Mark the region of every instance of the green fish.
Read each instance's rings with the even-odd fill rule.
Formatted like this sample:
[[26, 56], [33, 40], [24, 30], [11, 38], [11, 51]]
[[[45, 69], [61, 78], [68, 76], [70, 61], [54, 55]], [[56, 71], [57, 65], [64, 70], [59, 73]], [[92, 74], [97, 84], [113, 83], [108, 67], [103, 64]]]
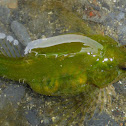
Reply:
[[8, 78], [16, 81], [20, 80], [24, 80], [35, 92], [45, 95], [55, 96], [70, 95], [76, 95], [83, 92], [89, 88], [93, 85], [100, 88], [107, 86], [110, 83], [117, 77], [122, 75], [125, 71], [126, 59], [126, 52], [121, 49], [116, 42], [107, 36], [100, 36], [100, 35], [88, 37], [82, 35], [71, 34], [63, 35], [54, 37], [36, 40], [29, 43], [26, 47], [24, 51], [24, 57], [21, 56], [16, 58], [12, 56], [11, 57], [0, 54], [0, 76], [4, 76]]
[[[59, 102], [59, 105], [52, 105], [51, 110], [51, 114], [52, 120], [56, 120], [56, 124], [64, 125], [61, 122], [66, 119], [68, 123], [66, 125], [69, 125], [74, 121], [76, 116], [78, 121], [78, 114], [84, 107], [89, 109], [87, 111], [83, 110], [83, 114], [89, 111], [93, 101], [97, 99], [96, 95], [98, 90], [107, 87], [117, 81], [126, 76], [126, 50], [124, 46], [119, 46], [119, 44], [108, 36], [97, 35], [93, 35], [87, 36], [75, 34], [68, 34], [64, 35], [61, 35], [53, 37], [35, 40], [28, 43], [24, 50], [23, 55], [13, 57], [11, 49], [3, 46], [1, 51], [0, 58], [0, 75], [15, 81], [23, 80], [36, 92], [43, 95], [51, 96], [55, 96], [65, 98], [65, 100]], [[65, 112], [61, 119], [56, 119], [55, 115], [59, 117], [59, 113]], [[69, 112], [74, 112], [72, 119], [68, 120], [71, 116], [70, 116]], [[48, 107], [47, 113], [49, 113], [50, 108]], [[1, 40], [5, 43], [5, 38]], [[81, 121], [85, 120], [81, 117]], [[59, 109], [56, 108], [59, 106]], [[63, 111], [68, 110], [70, 111]]]

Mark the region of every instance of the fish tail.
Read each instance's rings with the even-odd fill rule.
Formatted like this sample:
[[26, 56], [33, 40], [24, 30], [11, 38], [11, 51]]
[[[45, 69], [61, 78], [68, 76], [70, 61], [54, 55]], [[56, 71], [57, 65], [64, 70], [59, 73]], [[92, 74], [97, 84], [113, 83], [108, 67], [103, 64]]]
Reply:
[[20, 57], [24, 56], [24, 48], [25, 48], [19, 41], [15, 39], [11, 36], [9, 35], [5, 35], [4, 33], [0, 33], [0, 53], [5, 56], [10, 57], [17, 58], [15, 57]]

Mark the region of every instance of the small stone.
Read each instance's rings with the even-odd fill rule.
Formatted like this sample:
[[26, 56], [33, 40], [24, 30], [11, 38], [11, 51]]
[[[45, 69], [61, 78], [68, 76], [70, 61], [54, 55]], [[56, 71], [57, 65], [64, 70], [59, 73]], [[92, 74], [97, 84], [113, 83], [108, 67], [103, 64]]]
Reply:
[[6, 36], [4, 33], [0, 33], [0, 39], [4, 39]]
[[18, 40], [14, 40], [14, 45], [18, 45], [19, 44]]
[[9, 35], [8, 37], [7, 35], [7, 41], [11, 42], [15, 39], [13, 37]]
[[25, 28], [23, 24], [22, 24], [17, 21], [13, 21], [11, 24], [11, 28], [18, 40], [25, 46], [27, 46], [27, 45], [31, 40], [31, 39], [28, 33], [26, 28]]

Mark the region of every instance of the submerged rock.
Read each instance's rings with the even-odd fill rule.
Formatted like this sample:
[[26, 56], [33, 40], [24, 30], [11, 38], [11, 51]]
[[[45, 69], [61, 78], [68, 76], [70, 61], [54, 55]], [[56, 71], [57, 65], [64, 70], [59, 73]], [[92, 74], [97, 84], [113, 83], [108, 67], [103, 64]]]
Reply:
[[2, 21], [2, 23], [7, 24], [5, 25], [10, 24], [11, 20], [11, 13], [10, 9], [2, 6], [0, 6], [0, 21]]
[[27, 45], [31, 40], [29, 35], [26, 29], [23, 25], [24, 24], [22, 24], [17, 21], [13, 21], [11, 24], [11, 28], [14, 33], [20, 42], [25, 46], [27, 46]]

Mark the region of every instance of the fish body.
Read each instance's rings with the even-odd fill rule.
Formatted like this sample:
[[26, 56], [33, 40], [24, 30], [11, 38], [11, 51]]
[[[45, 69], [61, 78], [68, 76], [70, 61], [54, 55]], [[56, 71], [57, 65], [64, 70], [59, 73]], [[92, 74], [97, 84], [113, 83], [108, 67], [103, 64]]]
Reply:
[[[1, 54], [0, 57], [0, 76], [4, 76], [8, 78], [16, 81], [21, 80], [25, 81], [34, 91], [41, 94], [54, 96], [75, 95], [87, 91], [90, 87], [94, 86], [100, 88], [107, 86], [111, 82], [122, 73], [125, 72], [121, 69], [120, 69], [119, 65], [126, 61], [126, 56], [125, 52], [120, 49], [115, 41], [110, 38], [106, 36], [102, 36], [98, 35], [99, 36], [90, 36], [89, 40], [91, 44], [84, 44], [80, 41], [76, 42], [71, 41], [71, 42], [62, 43], [51, 46], [49, 45], [43, 48], [38, 46], [37, 48], [32, 48], [28, 54], [23, 57], [18, 57], [16, 58], [12, 57], [8, 57]], [[95, 43], [102, 46], [96, 49], [96, 47], [91, 45], [93, 44], [92, 40], [98, 41]], [[67, 41], [69, 37], [67, 35]], [[57, 40], [60, 41], [60, 39]]]

